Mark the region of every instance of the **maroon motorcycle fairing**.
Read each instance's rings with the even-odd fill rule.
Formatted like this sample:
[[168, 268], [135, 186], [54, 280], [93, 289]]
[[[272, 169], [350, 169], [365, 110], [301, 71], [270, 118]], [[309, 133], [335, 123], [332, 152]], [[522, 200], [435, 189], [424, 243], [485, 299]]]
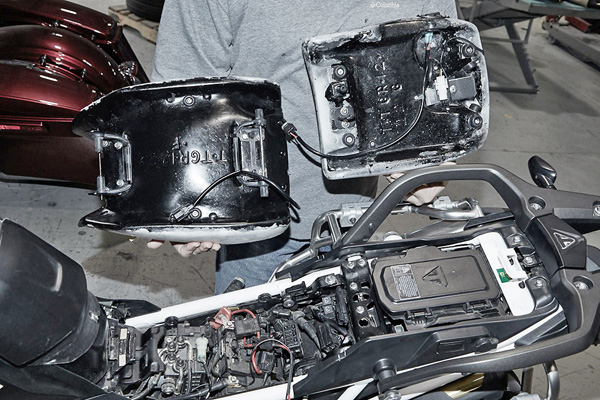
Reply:
[[[99, 97], [98, 92], [95, 88], [83, 82], [71, 79], [62, 75], [35, 67], [35, 65], [20, 61], [0, 61], [0, 121], [4, 125], [18, 125], [22, 122], [29, 124], [36, 121], [41, 122], [42, 130], [50, 131], [50, 127], [43, 125], [48, 124], [68, 123], [64, 131], [52, 126], [53, 136], [72, 136], [70, 122], [79, 111]], [[1, 130], [5, 132], [11, 129], [5, 126]], [[18, 127], [11, 130], [24, 131]]]
[[25, 176], [88, 183], [94, 182], [97, 174], [97, 157], [92, 144], [89, 140], [74, 136], [71, 130], [72, 119], [80, 110], [98, 98], [98, 91], [92, 86], [85, 83], [54, 72], [37, 68], [32, 63], [2, 60], [0, 64], [0, 171], [8, 175]]
[[[107, 15], [64, 0], [0, 0], [0, 41], [0, 173], [17, 177], [28, 177], [93, 184], [98, 174], [97, 155], [90, 141], [73, 135], [71, 129], [72, 120], [79, 111], [103, 94], [127, 85], [148, 80], [122, 31], [122, 26]], [[138, 70], [129, 75], [120, 73], [133, 70], [132, 61]]]
[[77, 35], [62, 29], [30, 25], [0, 27], [0, 60], [19, 60], [31, 62], [41, 69], [46, 69], [76, 80], [82, 80], [98, 88], [103, 95], [129, 84], [128, 80], [119, 70], [119, 66], [103, 51], [93, 43]]
[[117, 64], [132, 61], [138, 66], [136, 76], [142, 83], [150, 81], [122, 32], [122, 25], [106, 14], [63, 0], [0, 0], [0, 26], [29, 24], [58, 27], [76, 33], [98, 45], [112, 57]]

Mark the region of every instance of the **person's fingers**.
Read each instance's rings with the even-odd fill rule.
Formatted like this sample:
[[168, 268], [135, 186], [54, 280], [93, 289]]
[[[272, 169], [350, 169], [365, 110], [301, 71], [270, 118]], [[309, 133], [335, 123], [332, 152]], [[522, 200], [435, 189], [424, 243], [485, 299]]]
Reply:
[[151, 249], [156, 249], [160, 247], [164, 244], [164, 241], [158, 240], [149, 240], [151, 241], [147, 242], [147, 247]]
[[440, 192], [442, 192], [445, 187], [445, 182], [439, 182], [421, 186], [406, 197], [406, 201], [407, 201], [417, 206], [432, 202]]
[[[442, 192], [448, 182], [436, 182], [420, 186], [412, 191], [405, 199], [405, 201], [418, 206], [432, 202], [436, 198], [438, 194]], [[384, 175], [390, 184], [405, 174], [402, 172], [396, 172]], [[440, 165], [453, 165], [457, 162], [451, 161], [440, 163]]]
[[203, 252], [211, 250], [213, 243], [211, 242], [203, 242], [194, 250]]
[[[218, 251], [221, 246], [219, 243], [209, 242], [199, 242], [171, 242], [171, 244], [182, 257], [188, 257], [194, 254], [198, 254], [209, 251]], [[164, 244], [164, 241], [158, 240], [150, 240], [147, 244], [148, 248], [154, 249], [158, 248]]]
[[200, 246], [200, 242], [175, 243], [172, 242], [172, 245], [177, 251], [181, 256], [186, 258], [192, 255], [195, 250]]
[[384, 175], [390, 184], [399, 178], [405, 174], [402, 172], [395, 172], [393, 173]]
[[188, 257], [194, 254], [198, 254], [212, 250], [216, 251], [216, 250], [220, 249], [220, 244], [211, 242], [188, 242], [186, 243], [172, 243], [173, 246], [182, 257]]

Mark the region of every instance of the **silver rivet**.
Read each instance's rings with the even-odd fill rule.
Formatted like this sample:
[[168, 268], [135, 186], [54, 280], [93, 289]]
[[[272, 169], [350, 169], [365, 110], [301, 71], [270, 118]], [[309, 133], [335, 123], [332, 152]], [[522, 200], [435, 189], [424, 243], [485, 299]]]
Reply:
[[115, 142], [114, 147], [118, 150], [122, 148], [123, 146], [124, 145], [120, 142]]
[[329, 285], [333, 285], [337, 282], [336, 278], [332, 275], [330, 275], [325, 278], [325, 283]]
[[600, 216], [600, 205], [596, 205], [595, 207], [594, 205], [594, 216]]
[[589, 285], [582, 281], [577, 281], [575, 282], [574, 283], [575, 287], [580, 290], [585, 291], [589, 290]]
[[118, 179], [116, 182], [117, 186], [121, 187], [124, 186], [125, 182], [121, 179]]
[[351, 290], [356, 291], [358, 288], [358, 286], [356, 282], [351, 282], [349, 286]]
[[356, 307], [356, 312], [360, 314], [364, 313], [365, 309], [363, 308], [365, 307], [359, 306]]

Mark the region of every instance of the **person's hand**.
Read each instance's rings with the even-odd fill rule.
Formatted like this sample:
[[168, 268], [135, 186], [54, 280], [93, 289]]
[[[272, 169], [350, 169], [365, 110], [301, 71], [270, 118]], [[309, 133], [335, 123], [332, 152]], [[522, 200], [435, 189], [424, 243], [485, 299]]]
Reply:
[[[439, 193], [441, 193], [446, 186], [448, 182], [435, 182], [433, 183], [427, 184], [420, 186], [409, 193], [405, 199], [405, 201], [418, 206], [432, 202], [436, 198]], [[395, 172], [395, 173], [384, 175], [390, 184], [405, 174], [402, 172]], [[440, 165], [451, 165], [456, 164], [453, 162], [445, 162]]]
[[[209, 242], [189, 242], [185, 243], [177, 242], [171, 242], [172, 245], [182, 257], [188, 258], [193, 254], [198, 254], [209, 251], [215, 251], [219, 250], [221, 246], [219, 243]], [[156, 249], [163, 245], [165, 241], [152, 240], [147, 243], [147, 247], [152, 249]]]

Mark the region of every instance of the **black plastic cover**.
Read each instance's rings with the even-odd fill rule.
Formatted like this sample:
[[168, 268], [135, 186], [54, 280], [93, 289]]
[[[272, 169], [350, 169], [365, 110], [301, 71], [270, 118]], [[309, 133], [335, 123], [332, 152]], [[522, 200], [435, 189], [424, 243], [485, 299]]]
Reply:
[[[88, 319], [88, 293], [83, 270], [77, 263], [19, 225], [9, 220], [0, 220], [0, 322], [0, 357], [17, 366], [21, 366], [48, 354], [53, 349], [64, 349], [60, 352], [69, 361], [81, 355], [90, 348], [97, 336], [98, 322]], [[65, 343], [75, 343], [75, 346], [64, 346]], [[65, 355], [65, 347], [69, 347], [68, 355]]]
[[373, 273], [375, 286], [382, 305], [390, 316], [397, 317], [433, 308], [443, 309], [452, 305], [465, 305], [465, 311], [468, 303], [475, 303], [483, 306], [497, 304], [500, 291], [482, 255], [476, 250], [470, 249], [443, 251], [432, 245], [408, 250], [404, 257], [394, 256], [376, 260]]

